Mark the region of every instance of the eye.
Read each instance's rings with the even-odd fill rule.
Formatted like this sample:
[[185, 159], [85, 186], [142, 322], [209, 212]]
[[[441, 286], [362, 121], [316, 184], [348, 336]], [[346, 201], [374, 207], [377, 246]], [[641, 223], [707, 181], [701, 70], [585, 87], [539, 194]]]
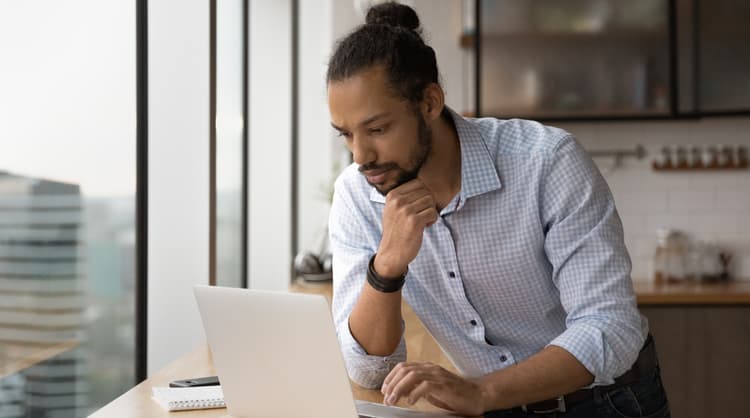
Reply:
[[349, 139], [351, 138], [351, 133], [343, 131], [339, 131], [337, 134], [338, 137], [342, 137], [348, 140]]
[[374, 128], [370, 128], [368, 132], [372, 135], [380, 135], [384, 133], [385, 132], [385, 128], [383, 127], [378, 127]]

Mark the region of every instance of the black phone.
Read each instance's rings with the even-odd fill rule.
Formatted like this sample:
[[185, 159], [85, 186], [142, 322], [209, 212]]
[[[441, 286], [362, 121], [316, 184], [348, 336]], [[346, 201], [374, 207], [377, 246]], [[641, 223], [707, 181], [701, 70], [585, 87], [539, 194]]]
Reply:
[[210, 386], [214, 386], [220, 384], [218, 376], [210, 376], [204, 377], [195, 378], [180, 380], [176, 380], [169, 383], [169, 387], [189, 387]]

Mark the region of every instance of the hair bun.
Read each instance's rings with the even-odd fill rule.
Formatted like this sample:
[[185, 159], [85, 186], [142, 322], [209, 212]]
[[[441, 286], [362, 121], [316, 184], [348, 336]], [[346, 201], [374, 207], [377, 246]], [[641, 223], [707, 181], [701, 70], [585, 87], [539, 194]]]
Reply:
[[401, 4], [393, 2], [388, 2], [376, 5], [371, 7], [368, 11], [366, 18], [366, 24], [380, 24], [406, 28], [419, 33], [420, 22], [416, 12], [411, 7]]

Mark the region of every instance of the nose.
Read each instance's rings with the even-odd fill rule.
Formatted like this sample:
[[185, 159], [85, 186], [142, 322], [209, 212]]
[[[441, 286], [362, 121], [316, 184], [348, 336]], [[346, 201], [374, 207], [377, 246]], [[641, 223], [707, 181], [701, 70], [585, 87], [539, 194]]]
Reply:
[[353, 157], [353, 161], [357, 164], [361, 166], [376, 161], [376, 154], [370, 144], [368, 144], [368, 141], [360, 139], [355, 136], [352, 138], [350, 151], [352, 152]]

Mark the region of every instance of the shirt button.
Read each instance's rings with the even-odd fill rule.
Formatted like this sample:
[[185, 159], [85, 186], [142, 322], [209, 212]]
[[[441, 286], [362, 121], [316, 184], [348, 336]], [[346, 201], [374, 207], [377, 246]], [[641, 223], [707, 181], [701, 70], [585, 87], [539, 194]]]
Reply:
[[455, 278], [456, 276], [455, 272], [451, 271], [450, 270], [449, 275], [451, 278]]
[[477, 321], [472, 319], [470, 322], [471, 325], [475, 326], [477, 325]]
[[503, 362], [507, 361], [507, 357], [505, 355], [501, 355], [499, 359], [500, 359], [501, 362]]

